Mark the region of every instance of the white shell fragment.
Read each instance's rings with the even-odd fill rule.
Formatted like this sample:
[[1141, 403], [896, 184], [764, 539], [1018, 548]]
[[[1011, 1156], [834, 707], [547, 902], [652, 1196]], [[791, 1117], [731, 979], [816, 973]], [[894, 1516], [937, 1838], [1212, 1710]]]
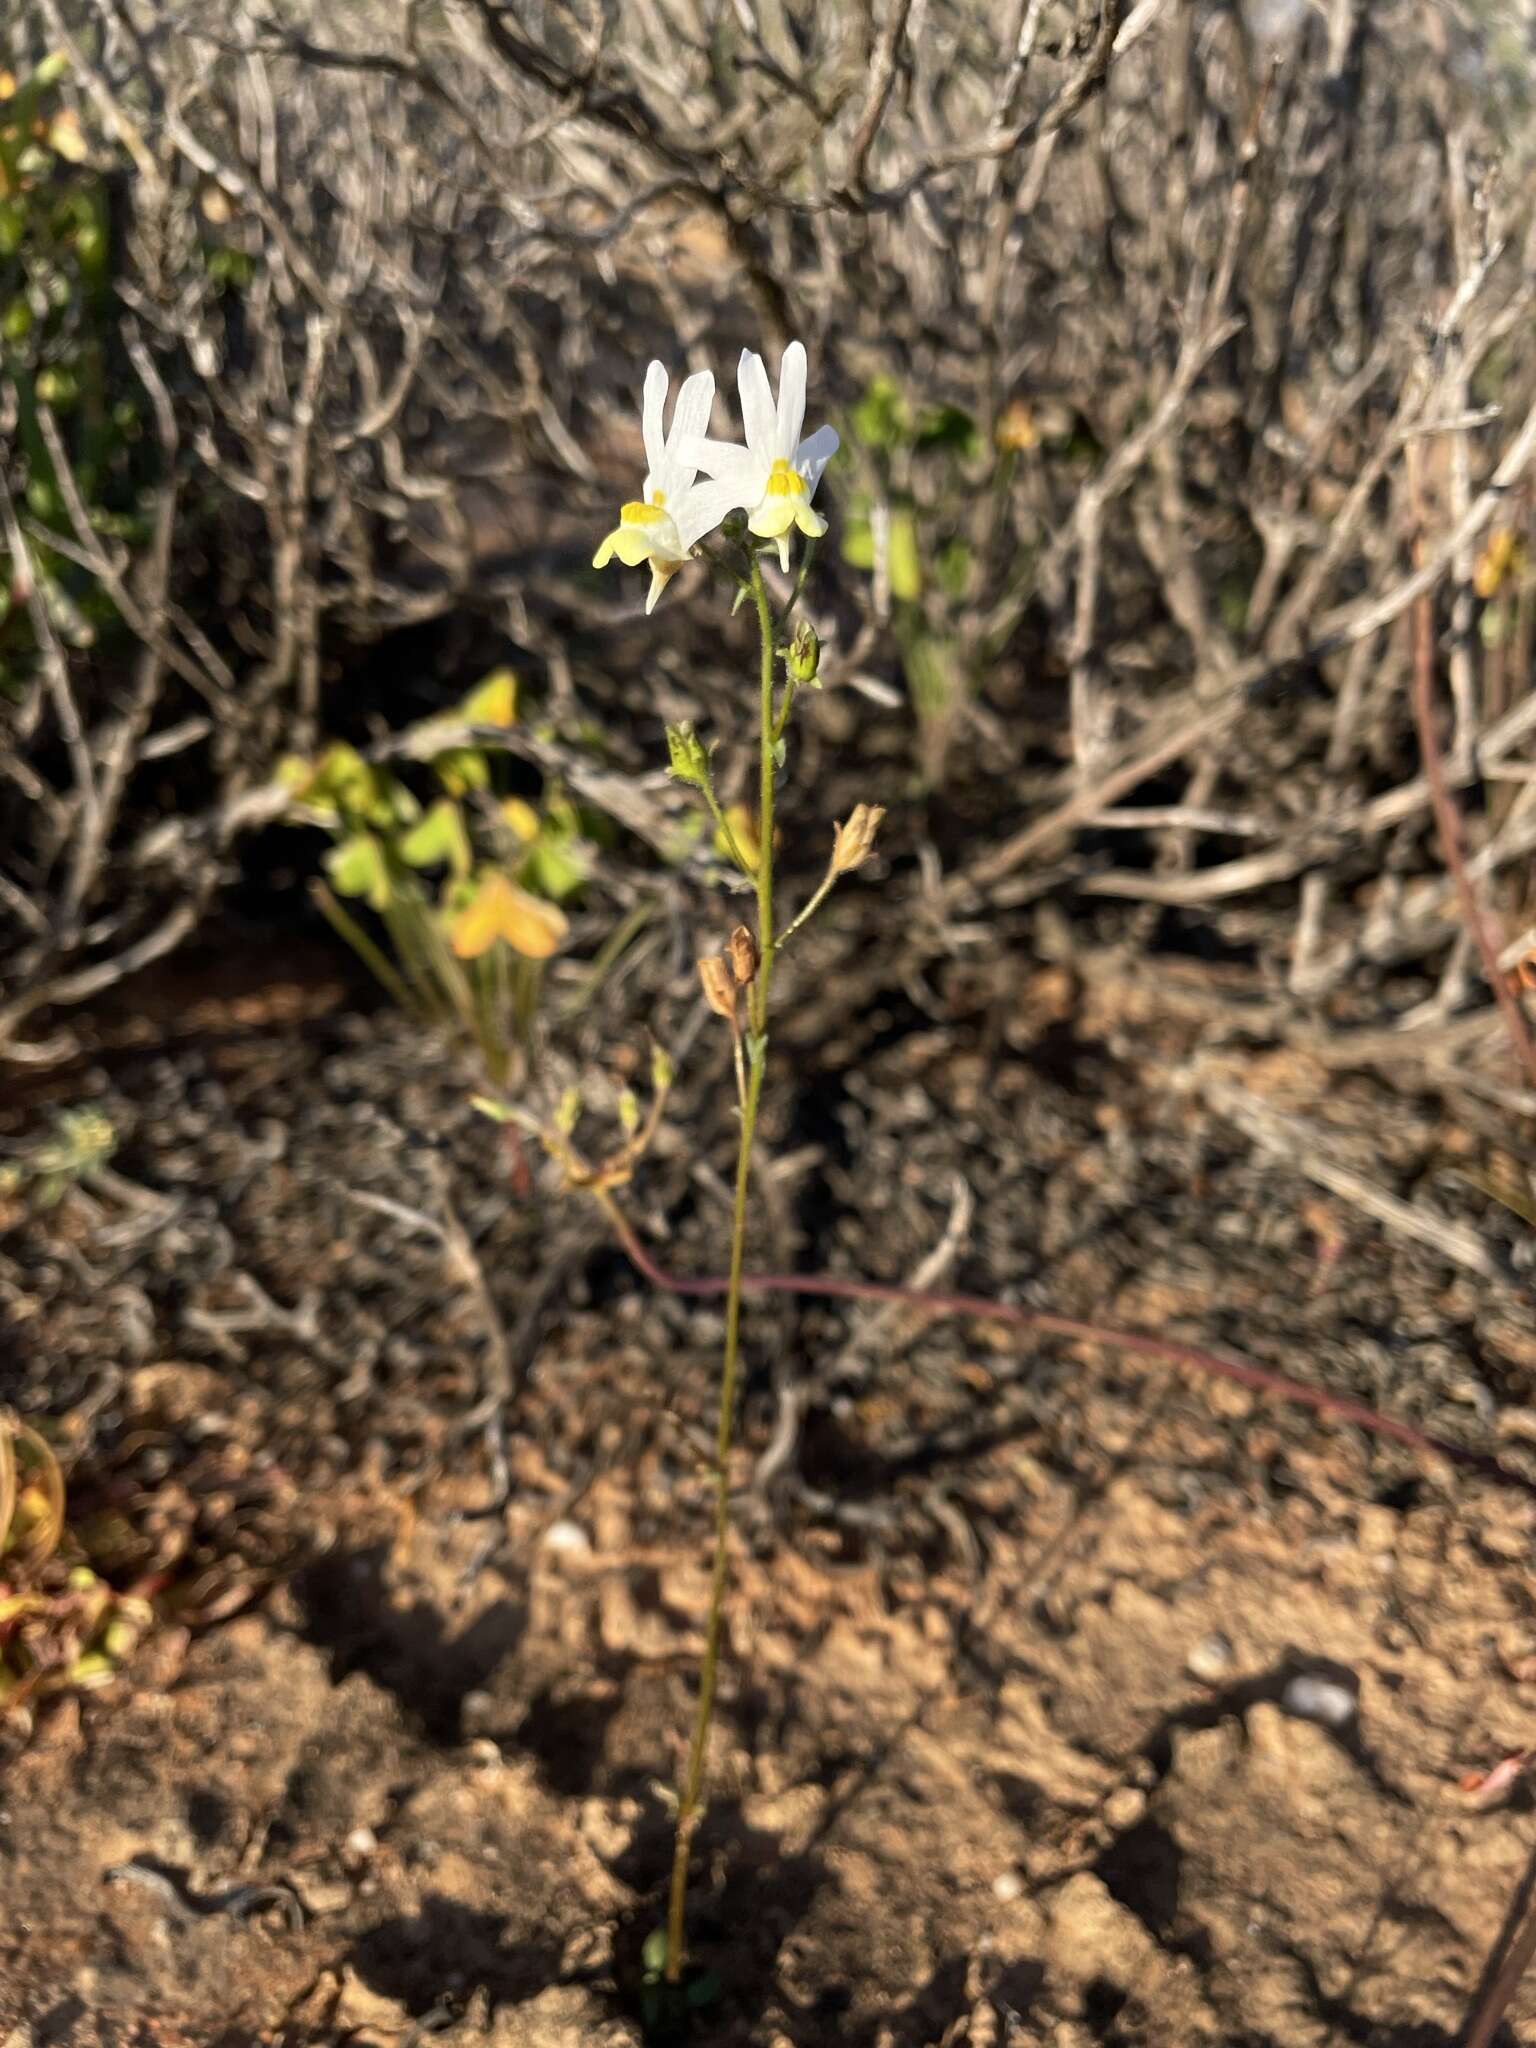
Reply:
[[1341, 1682], [1314, 1674], [1302, 1673], [1291, 1678], [1285, 1686], [1280, 1703], [1283, 1711], [1297, 1718], [1312, 1721], [1336, 1730], [1345, 1727], [1356, 1715], [1359, 1700], [1353, 1688]]

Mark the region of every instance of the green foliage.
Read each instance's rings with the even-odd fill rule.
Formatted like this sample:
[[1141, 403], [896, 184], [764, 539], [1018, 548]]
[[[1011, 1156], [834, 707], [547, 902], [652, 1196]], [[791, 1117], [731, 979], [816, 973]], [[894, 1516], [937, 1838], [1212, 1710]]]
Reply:
[[640, 1994], [641, 2021], [648, 2041], [658, 2044], [683, 2041], [693, 2035], [694, 2023], [720, 2002], [725, 1988], [721, 1979], [714, 1971], [686, 1971], [682, 1983], [670, 1984], [664, 1975], [667, 1956], [667, 1929], [663, 1926], [652, 1930], [642, 1947], [641, 1962], [642, 1976]]
[[[488, 1079], [499, 1089], [520, 1080], [530, 1056], [544, 961], [560, 948], [569, 927], [562, 906], [578, 896], [589, 876], [592, 822], [561, 790], [547, 790], [540, 805], [500, 792], [504, 758], [491, 743], [431, 748], [435, 720], [414, 729], [439, 792], [423, 801], [391, 768], [367, 760], [344, 741], [330, 745], [314, 760], [288, 759], [278, 769], [298, 817], [327, 831], [332, 843], [320, 861], [328, 882], [315, 884], [316, 899], [331, 923], [397, 1001], [424, 1020], [449, 1026], [478, 1049]], [[455, 724], [510, 727], [517, 717], [516, 678], [504, 668], [483, 679], [456, 708]]]
[[116, 1133], [106, 1115], [90, 1106], [60, 1111], [51, 1134], [0, 1166], [0, 1196], [24, 1193], [36, 1206], [46, 1208], [56, 1205], [71, 1186], [108, 1162], [117, 1144]]
[[873, 378], [853, 410], [852, 424], [855, 437], [866, 449], [887, 451], [895, 449], [911, 436], [911, 419], [906, 400], [896, 380], [882, 372]]
[[92, 1569], [65, 1520], [65, 1485], [57, 1457], [40, 1431], [0, 1408], [0, 1716], [23, 1707], [32, 1698], [110, 1684], [148, 1626], [153, 1616], [147, 1600], [116, 1591]]
[[[37, 528], [71, 535], [66, 496], [39, 420], [43, 407], [53, 416], [86, 511], [96, 529], [131, 545], [143, 535], [136, 500], [146, 472], [141, 411], [114, 373], [119, 308], [112, 270], [112, 148], [86, 130], [64, 94], [66, 60], [56, 54], [21, 79], [0, 70], [0, 361], [18, 396], [16, 442], [27, 476], [22, 509], [35, 523], [29, 546], [30, 570], [63, 642], [87, 647], [115, 617], [111, 601], [89, 573], [49, 545]], [[31, 670], [36, 652], [22, 576], [0, 539], [0, 694], [17, 695]]]
[[849, 421], [865, 479], [852, 493], [842, 529], [841, 550], [845, 563], [867, 574], [883, 573], [907, 686], [922, 734], [924, 759], [931, 764], [941, 756], [943, 738], [974, 683], [965, 617], [975, 583], [974, 544], [965, 522], [977, 502], [1007, 489], [1022, 444], [1003, 431], [989, 447], [970, 412], [950, 403], [920, 405], [910, 399], [893, 377], [875, 376], [853, 409]]

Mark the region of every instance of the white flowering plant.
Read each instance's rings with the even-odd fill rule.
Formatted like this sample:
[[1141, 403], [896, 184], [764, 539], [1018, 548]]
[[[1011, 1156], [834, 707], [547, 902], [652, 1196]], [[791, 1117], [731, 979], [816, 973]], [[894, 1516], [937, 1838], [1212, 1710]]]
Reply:
[[[731, 1033], [739, 1127], [714, 1474], [716, 1508], [711, 1592], [697, 1708], [681, 1789], [666, 1924], [646, 1947], [651, 1989], [684, 1997], [685, 1915], [690, 1846], [702, 1813], [708, 1741], [719, 1666], [731, 1523], [729, 1466], [734, 1434], [750, 1171], [770, 1042], [770, 998], [776, 958], [842, 879], [869, 859], [882, 815], [880, 808], [860, 803], [848, 819], [830, 827], [827, 866], [819, 884], [796, 914], [784, 920], [774, 886], [774, 812], [778, 783], [788, 763], [787, 734], [799, 691], [820, 684], [819, 640], [808, 620], [795, 620], [815, 545], [829, 525], [814, 499], [839, 438], [829, 425], [804, 435], [808, 368], [804, 345], [794, 340], [783, 350], [776, 398], [762, 356], [744, 350], [737, 373], [743, 439], [737, 443], [708, 435], [715, 383], [707, 371], [686, 378], [667, 425], [668, 372], [652, 361], [642, 388], [642, 424], [647, 466], [640, 497], [627, 503], [596, 551], [593, 565], [649, 566], [648, 614], [687, 560], [702, 553], [735, 584], [734, 606], [750, 600], [758, 620], [757, 816], [722, 808], [715, 789], [710, 744], [687, 724], [667, 728], [670, 773], [703, 801], [730, 858], [755, 892], [755, 921], [735, 923], [724, 947], [698, 961], [704, 1000]], [[541, 1137], [570, 1180], [604, 1204], [627, 1242], [611, 1191], [630, 1175], [656, 1122], [671, 1079], [670, 1062], [657, 1055], [653, 1109], [643, 1120], [632, 1097], [625, 1104], [625, 1141], [607, 1158], [593, 1163], [575, 1145], [580, 1099], [568, 1098]], [[764, 575], [765, 555], [787, 576], [797, 535], [806, 548], [788, 594], [776, 604]]]

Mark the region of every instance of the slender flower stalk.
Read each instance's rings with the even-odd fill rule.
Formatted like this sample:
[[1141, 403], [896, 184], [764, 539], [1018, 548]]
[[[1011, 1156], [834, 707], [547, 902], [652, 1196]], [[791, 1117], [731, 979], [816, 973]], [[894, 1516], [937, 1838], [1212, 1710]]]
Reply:
[[[778, 949], [821, 905], [838, 879], [868, 859], [882, 812], [864, 803], [835, 832], [826, 875], [810, 901], [782, 934], [775, 929], [774, 824], [776, 776], [786, 757], [786, 732], [799, 690], [819, 686], [819, 641], [806, 621], [783, 646], [779, 637], [797, 609], [814, 544], [828, 526], [811, 502], [839, 439], [829, 426], [803, 437], [808, 363], [803, 345], [792, 341], [782, 356], [776, 400], [762, 358], [744, 350], [737, 373], [745, 446], [708, 438], [714, 377], [702, 371], [685, 380], [667, 428], [668, 375], [660, 362], [649, 365], [642, 392], [642, 433], [648, 466], [640, 498], [624, 503], [618, 525], [601, 541], [593, 561], [651, 569], [648, 613], [686, 560], [702, 556], [735, 581], [738, 604], [750, 596], [759, 624], [760, 654], [757, 728], [759, 793], [755, 838], [734, 824], [715, 792], [709, 747], [687, 722], [667, 728], [669, 773], [700, 796], [732, 861], [756, 886], [756, 931], [738, 923], [726, 948], [697, 962], [704, 1000], [729, 1028], [740, 1118], [716, 1441], [713, 1561], [697, 1707], [681, 1785], [660, 1973], [667, 1986], [680, 1987], [686, 1962], [687, 1883], [692, 1842], [703, 1811], [708, 1747], [719, 1677], [731, 1536], [730, 1468], [739, 1382], [744, 1262], [752, 1162], [767, 1062], [773, 970]], [[611, 1189], [627, 1180], [658, 1123], [661, 1083], [657, 1103], [643, 1128], [634, 1098], [623, 1098], [624, 1144], [606, 1160], [588, 1164], [571, 1138], [581, 1103], [539, 1134], [573, 1186], [584, 1188], [607, 1208]], [[787, 574], [794, 534], [808, 543], [783, 618], [776, 619], [762, 571], [761, 552], [771, 546]], [[723, 522], [724, 553], [702, 543]], [[786, 672], [782, 694], [776, 689], [779, 658]]]
[[679, 1806], [668, 1903], [665, 1975], [669, 1984], [680, 1982], [686, 1955], [685, 1922], [688, 1869], [693, 1835], [701, 1815], [708, 1742], [718, 1681], [724, 1602], [729, 1580], [730, 1476], [739, 1370], [741, 1308], [751, 1164], [766, 1064], [770, 986], [775, 950], [773, 876], [773, 820], [775, 789], [775, 624], [756, 551], [751, 558], [751, 589], [760, 627], [759, 811], [757, 877], [757, 970], [748, 993], [747, 1075], [742, 1102], [735, 1181], [724, 1344], [717, 1423], [714, 1552], [698, 1702]]

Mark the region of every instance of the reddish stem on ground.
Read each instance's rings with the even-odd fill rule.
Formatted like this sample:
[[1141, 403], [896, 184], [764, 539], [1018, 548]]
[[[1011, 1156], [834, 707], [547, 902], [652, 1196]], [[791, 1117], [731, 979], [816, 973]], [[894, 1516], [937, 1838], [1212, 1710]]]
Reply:
[[[1019, 1329], [1086, 1342], [1196, 1370], [1354, 1424], [1371, 1433], [1444, 1458], [1524, 1491], [1536, 1491], [1531, 1482], [1487, 1455], [1458, 1446], [1353, 1399], [1298, 1380], [1234, 1354], [968, 1294], [939, 1292], [828, 1274], [748, 1273], [743, 1277], [743, 1291], [893, 1303], [936, 1314], [976, 1317]], [[646, 1280], [663, 1291], [683, 1296], [710, 1297], [724, 1295], [728, 1283], [724, 1275], [688, 1276], [672, 1274], [651, 1258], [623, 1212], [610, 1202], [605, 1205], [627, 1256]]]

